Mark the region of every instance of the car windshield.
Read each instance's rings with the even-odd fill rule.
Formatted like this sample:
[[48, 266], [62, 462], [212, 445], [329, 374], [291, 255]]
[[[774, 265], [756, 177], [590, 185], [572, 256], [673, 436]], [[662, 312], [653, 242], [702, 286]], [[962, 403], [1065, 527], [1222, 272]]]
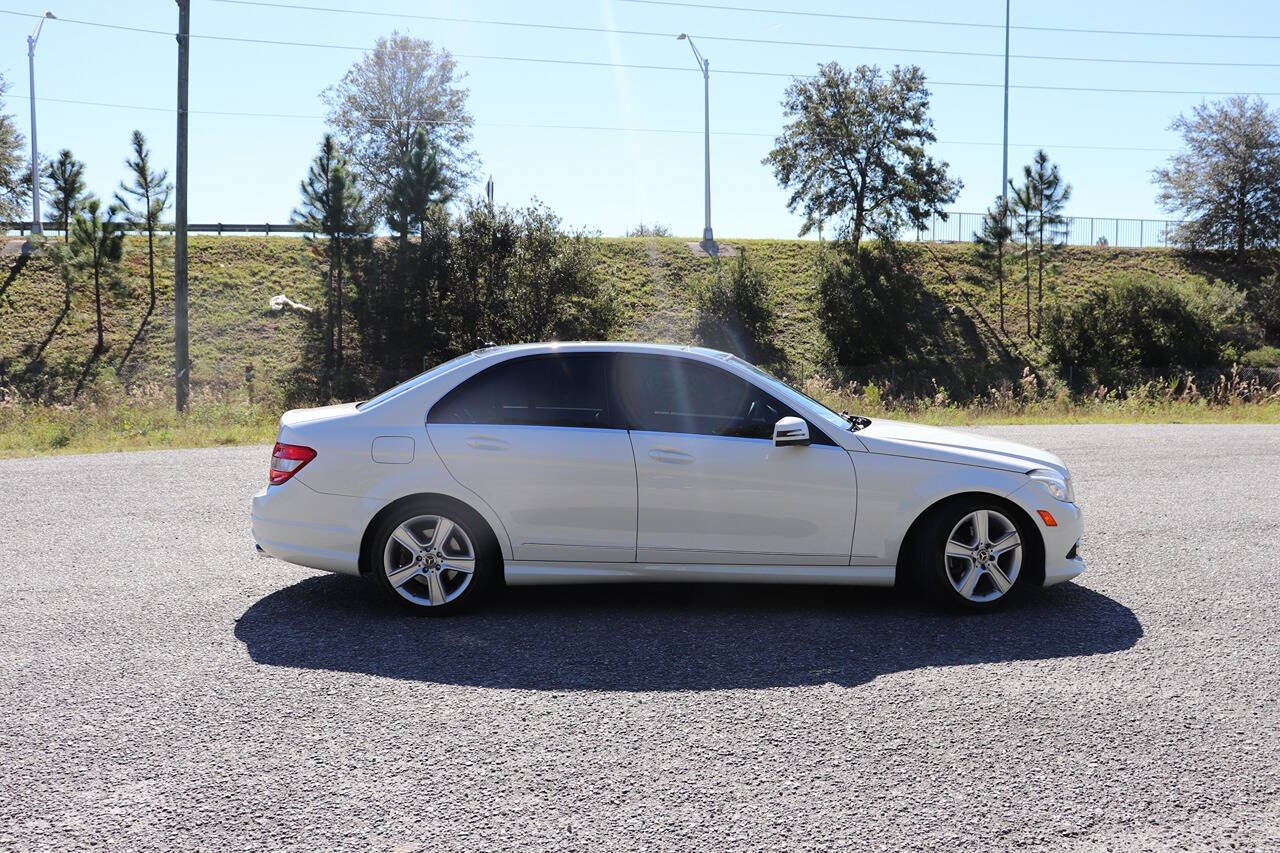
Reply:
[[794, 401], [796, 397], [806, 402], [816, 409], [818, 414], [831, 424], [843, 429], [849, 429], [852, 423], [848, 418], [834, 411], [824, 404], [761, 368], [736, 356], [730, 355], [730, 360], [737, 364], [746, 368], [758, 377], [777, 394], [785, 399], [789, 397]]
[[411, 386], [427, 378], [444, 373], [461, 362], [474, 357], [476, 353], [472, 352], [454, 358], [437, 365], [384, 391], [370, 399], [357, 404], [357, 409], [363, 409], [370, 406], [374, 406], [394, 397]]

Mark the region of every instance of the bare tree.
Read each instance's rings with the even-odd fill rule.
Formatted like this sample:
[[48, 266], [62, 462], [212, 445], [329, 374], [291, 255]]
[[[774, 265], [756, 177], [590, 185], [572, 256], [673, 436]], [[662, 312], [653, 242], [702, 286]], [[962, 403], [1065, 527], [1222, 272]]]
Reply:
[[1169, 166], [1153, 171], [1153, 180], [1159, 188], [1157, 199], [1163, 208], [1187, 220], [1173, 233], [1176, 242], [1194, 250], [1222, 246], [1233, 249], [1238, 261], [1244, 262], [1250, 249], [1272, 246], [1280, 239], [1280, 119], [1263, 100], [1237, 96], [1221, 101], [1196, 106], [1190, 116], [1178, 116], [1169, 128], [1182, 133], [1184, 149], [1170, 158]]
[[886, 75], [876, 66], [860, 66], [851, 73], [834, 62], [821, 66], [816, 77], [793, 80], [782, 101], [787, 123], [764, 163], [771, 166], [779, 183], [792, 191], [787, 207], [804, 214], [801, 236], [828, 218], [841, 221], [841, 235], [856, 247], [866, 232], [891, 243], [905, 226], [923, 227], [931, 213], [946, 217], [941, 207], [955, 200], [961, 183], [947, 176], [947, 164], [929, 157], [925, 148], [936, 141], [929, 115], [929, 93], [919, 66], [895, 67]]
[[473, 175], [478, 156], [470, 149], [472, 118], [467, 109], [468, 90], [459, 86], [465, 75], [457, 71], [453, 55], [428, 41], [393, 32], [389, 37], [379, 37], [374, 48], [349, 69], [340, 82], [326, 89], [321, 96], [330, 109], [328, 120], [344, 156], [362, 184], [375, 192], [379, 203], [390, 194], [406, 160], [411, 156], [416, 135], [425, 132], [451, 192], [459, 192]]

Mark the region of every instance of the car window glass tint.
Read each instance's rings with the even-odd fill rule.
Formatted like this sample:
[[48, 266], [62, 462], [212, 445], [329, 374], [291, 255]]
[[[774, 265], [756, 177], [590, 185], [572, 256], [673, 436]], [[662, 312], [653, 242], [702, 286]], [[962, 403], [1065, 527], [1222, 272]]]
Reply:
[[625, 357], [618, 373], [618, 384], [632, 428], [639, 430], [771, 439], [774, 425], [780, 418], [793, 415], [793, 411], [750, 383], [721, 369], [684, 359], [657, 357]]
[[606, 377], [608, 356], [593, 354], [521, 359], [498, 365], [470, 379], [447, 395], [432, 408], [429, 419], [433, 423], [455, 423], [581, 427], [613, 427], [609, 413]]

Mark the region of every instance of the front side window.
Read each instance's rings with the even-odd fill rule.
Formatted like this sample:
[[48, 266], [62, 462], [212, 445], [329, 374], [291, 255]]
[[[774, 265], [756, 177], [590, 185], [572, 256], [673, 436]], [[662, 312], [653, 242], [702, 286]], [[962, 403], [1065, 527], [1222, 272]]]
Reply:
[[607, 378], [611, 358], [602, 352], [577, 354], [534, 356], [501, 363], [468, 379], [437, 402], [429, 412], [428, 422], [497, 425], [526, 425], [595, 428], [619, 428], [611, 410]]
[[[756, 386], [722, 369], [687, 359], [659, 356], [619, 356], [616, 373], [618, 394], [631, 428], [636, 430], [761, 439], [772, 439], [774, 425], [780, 418], [797, 415], [793, 410]], [[828, 442], [822, 432], [810, 429], [816, 444]]]

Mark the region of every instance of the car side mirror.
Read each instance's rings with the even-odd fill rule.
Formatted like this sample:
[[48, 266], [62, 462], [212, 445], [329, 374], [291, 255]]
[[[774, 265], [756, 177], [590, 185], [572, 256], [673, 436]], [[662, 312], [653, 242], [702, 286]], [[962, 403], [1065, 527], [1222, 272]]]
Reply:
[[773, 435], [774, 446], [807, 446], [811, 443], [808, 428], [807, 422], [798, 417], [784, 417], [775, 424]]

